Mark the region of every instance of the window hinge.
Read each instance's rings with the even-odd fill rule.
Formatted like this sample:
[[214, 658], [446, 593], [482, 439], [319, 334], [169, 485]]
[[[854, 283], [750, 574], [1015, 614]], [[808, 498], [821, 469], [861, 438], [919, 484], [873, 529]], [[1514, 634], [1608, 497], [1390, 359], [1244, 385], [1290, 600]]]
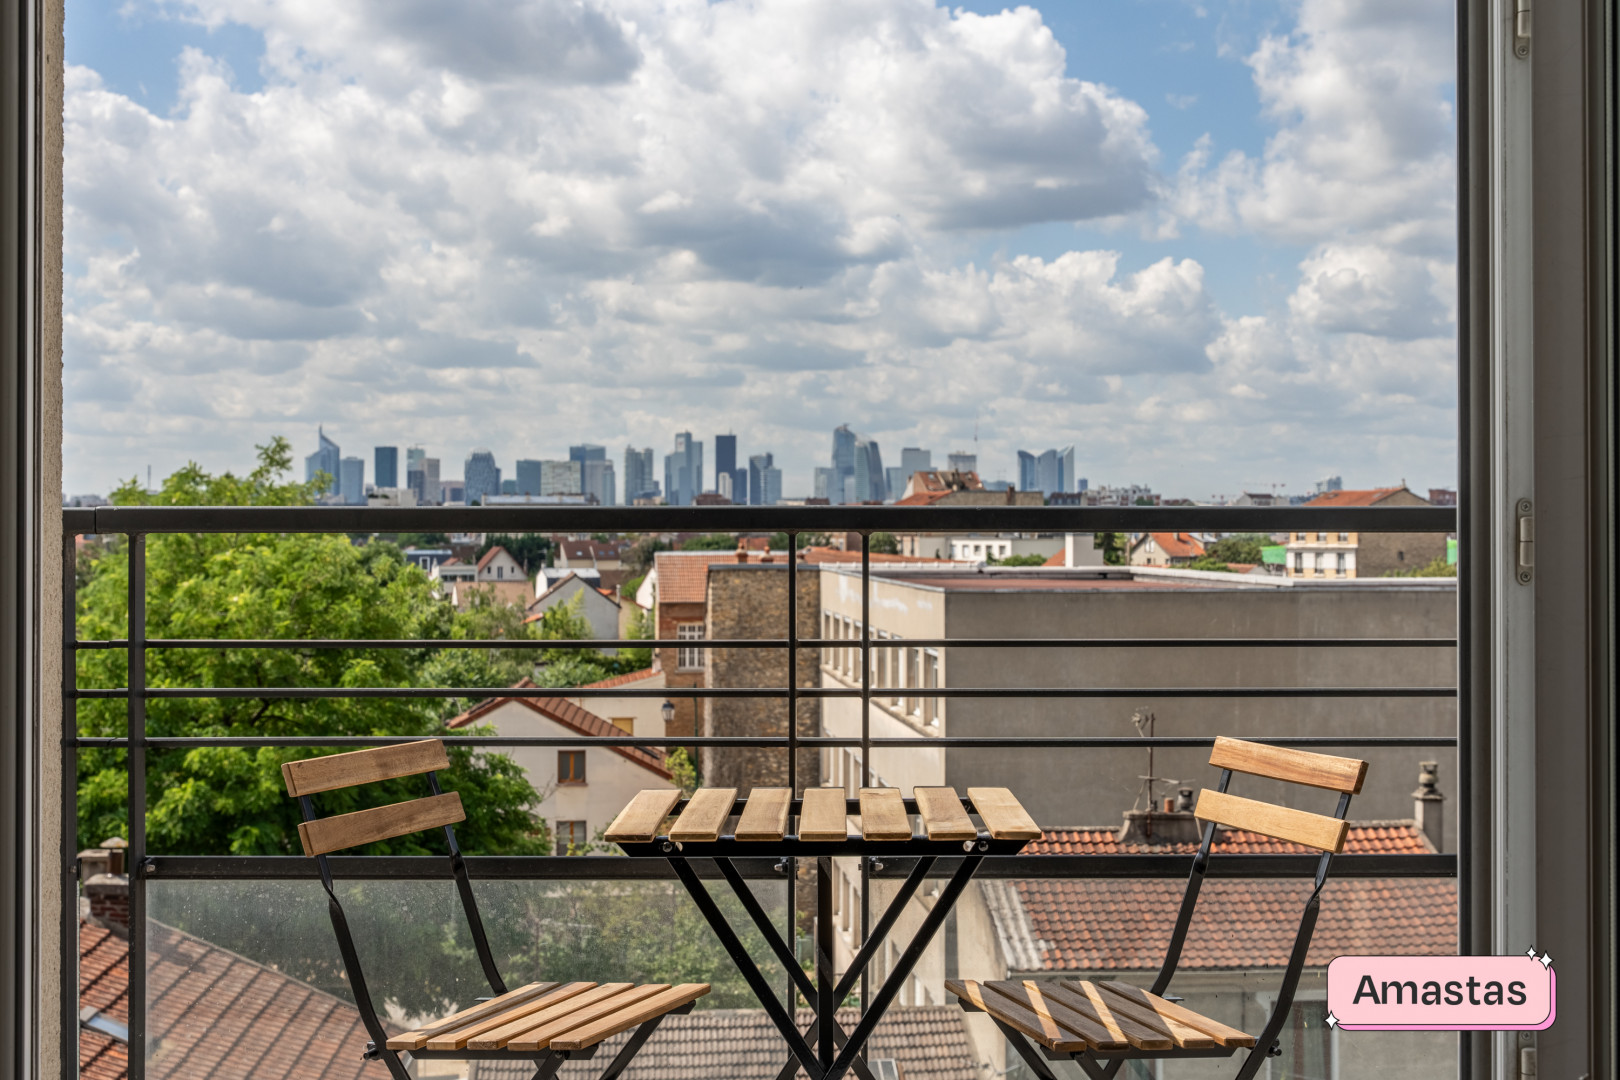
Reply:
[[1529, 56], [1531, 32], [1531, 15], [1530, 0], [1515, 0], [1514, 9], [1514, 53], [1522, 58]]
[[1519, 584], [1529, 584], [1533, 578], [1535, 529], [1532, 502], [1526, 498], [1518, 501], [1516, 512], [1516, 574]]

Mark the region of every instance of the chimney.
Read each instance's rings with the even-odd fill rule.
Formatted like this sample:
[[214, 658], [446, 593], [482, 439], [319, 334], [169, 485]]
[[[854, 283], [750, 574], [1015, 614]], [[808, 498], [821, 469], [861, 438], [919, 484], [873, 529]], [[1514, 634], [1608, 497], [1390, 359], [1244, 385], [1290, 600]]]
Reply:
[[124, 870], [128, 843], [120, 837], [113, 837], [105, 840], [100, 848], [88, 849], [78, 854], [78, 866], [84, 907], [91, 921], [116, 932], [121, 936], [127, 936], [129, 927], [129, 879]]
[[740, 542], [735, 554], [735, 561], [740, 564], [748, 562], [748, 553], [746, 547]]
[[1443, 852], [1443, 810], [1444, 796], [1437, 790], [1438, 774], [1438, 761], [1420, 761], [1419, 787], [1414, 791], [1414, 821], [1436, 852]]
[[1161, 810], [1130, 810], [1126, 813], [1116, 841], [1122, 845], [1167, 845], [1181, 843], [1198, 843], [1201, 838], [1199, 823], [1190, 810], [1172, 810], [1173, 800], [1167, 797], [1164, 801], [1165, 808]]

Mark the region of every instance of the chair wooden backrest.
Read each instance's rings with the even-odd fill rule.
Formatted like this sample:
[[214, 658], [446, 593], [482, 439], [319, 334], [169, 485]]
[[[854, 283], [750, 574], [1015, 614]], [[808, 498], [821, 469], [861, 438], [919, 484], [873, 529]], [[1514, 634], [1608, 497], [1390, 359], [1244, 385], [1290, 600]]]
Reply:
[[[1163, 966], [1151, 990], [1155, 995], [1165, 992], [1177, 965], [1207, 868], [1217, 825], [1249, 831], [1319, 850], [1314, 886], [1307, 899], [1272, 1014], [1254, 1052], [1263, 1055], [1277, 1037], [1291, 1007], [1319, 911], [1321, 893], [1333, 856], [1343, 850], [1348, 830], [1347, 814], [1351, 796], [1361, 792], [1367, 771], [1366, 761], [1314, 753], [1223, 737], [1216, 739], [1209, 763], [1223, 770], [1217, 788], [1201, 790], [1193, 813], [1205, 825]], [[1226, 791], [1235, 772], [1339, 792], [1338, 804], [1333, 816], [1318, 814], [1231, 795]]]
[[[289, 795], [299, 800], [304, 819], [298, 830], [304, 853], [316, 859], [323, 886], [329, 897], [329, 910], [346, 973], [374, 1047], [383, 1047], [387, 1038], [368, 991], [353, 939], [335, 890], [328, 855], [334, 852], [433, 828], [444, 828], [450, 856], [451, 868], [480, 962], [494, 995], [504, 994], [507, 990], [491, 953], [453, 825], [466, 819], [459, 794], [440, 790], [436, 773], [450, 764], [443, 741], [434, 739], [287, 762], [281, 768]], [[425, 775], [429, 795], [374, 808], [322, 818], [316, 816], [313, 795], [414, 775]], [[399, 1067], [396, 1059], [387, 1058], [391, 1072]]]

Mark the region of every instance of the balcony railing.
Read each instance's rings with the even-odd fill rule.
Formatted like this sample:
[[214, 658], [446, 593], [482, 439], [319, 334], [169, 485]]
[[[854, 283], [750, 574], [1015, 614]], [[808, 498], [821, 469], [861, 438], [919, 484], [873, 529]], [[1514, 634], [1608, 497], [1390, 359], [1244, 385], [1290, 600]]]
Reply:
[[[1124, 686], [874, 686], [872, 651], [889, 645], [871, 636], [871, 533], [1307, 532], [1449, 533], [1457, 521], [1453, 508], [1173, 507], [847, 507], [466, 508], [360, 509], [313, 507], [107, 507], [64, 510], [64, 690], [70, 735], [63, 744], [64, 973], [77, 970], [76, 792], [77, 752], [90, 747], [127, 753], [130, 893], [130, 1069], [137, 1080], [147, 1075], [147, 893], [150, 882], [314, 880], [314, 863], [296, 856], [152, 854], [145, 825], [147, 751], [191, 747], [361, 747], [408, 741], [413, 737], [260, 736], [162, 737], [147, 733], [146, 704], [152, 700], [259, 697], [314, 699], [540, 697], [779, 698], [795, 718], [800, 699], [854, 699], [862, 708], [860, 736], [801, 735], [791, 721], [783, 736], [467, 736], [456, 744], [489, 748], [617, 746], [780, 749], [786, 752], [791, 786], [797, 789], [800, 750], [858, 748], [864, 780], [869, 780], [873, 750], [926, 746], [974, 752], [1037, 749], [1091, 751], [1210, 747], [1218, 731], [1195, 737], [1075, 735], [878, 737], [870, 729], [873, 697], [1049, 699], [1120, 698], [1460, 698], [1459, 686], [1152, 685]], [[470, 641], [462, 640], [153, 639], [147, 636], [145, 540], [154, 534], [257, 533], [392, 534], [406, 532], [567, 533], [760, 532], [859, 532], [860, 639], [801, 638], [793, 611], [780, 638], [638, 640], [638, 648], [785, 650], [788, 674], [785, 686], [637, 689], [148, 686], [145, 657], [156, 650], [241, 649], [588, 649], [623, 647], [623, 640]], [[1097, 637], [905, 638], [906, 647], [937, 649], [1130, 649], [1163, 658], [1169, 649], [1456, 649], [1455, 637]], [[75, 536], [122, 535], [129, 551], [128, 637], [80, 641], [75, 631]], [[1183, 878], [1192, 855], [1029, 855], [988, 861], [978, 878]], [[466, 859], [475, 880], [629, 881], [673, 878], [667, 866], [657, 860], [486, 855]], [[1347, 854], [1335, 860], [1337, 878], [1456, 878], [1462, 918], [1470, 905], [1462, 855]], [[1377, 736], [1353, 733], [1273, 737], [1245, 730], [1248, 739], [1312, 748], [1454, 748], [1459, 762], [1469, 761], [1466, 701], [1459, 701], [1456, 735]], [[438, 857], [336, 857], [331, 863], [341, 879], [449, 880], [449, 861]], [[800, 650], [858, 649], [860, 685], [799, 687]], [[1309, 855], [1226, 856], [1222, 876], [1264, 878], [1308, 876], [1317, 861]], [[81, 689], [75, 684], [78, 655], [91, 650], [128, 651], [128, 687]], [[79, 737], [76, 703], [97, 698], [126, 701], [128, 732], [120, 737]], [[889, 860], [880, 867], [862, 860], [862, 935], [869, 920], [867, 881], [906, 876], [908, 860]], [[70, 991], [62, 1002], [64, 1061], [77, 1061], [78, 1002]], [[737, 860], [745, 879], [782, 882], [776, 859]], [[797, 576], [816, 571], [791, 558], [787, 561], [788, 595], [798, 602]], [[788, 884], [787, 920], [793, 922], [792, 884]], [[942, 859], [934, 874], [954, 869]]]

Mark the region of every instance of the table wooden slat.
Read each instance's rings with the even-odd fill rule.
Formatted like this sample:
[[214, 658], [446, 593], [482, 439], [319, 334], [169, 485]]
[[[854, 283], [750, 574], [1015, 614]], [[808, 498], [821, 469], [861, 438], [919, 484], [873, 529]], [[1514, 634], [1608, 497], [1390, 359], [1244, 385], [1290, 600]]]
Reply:
[[550, 1045], [551, 1050], [577, 1050], [597, 1044], [604, 1039], [627, 1030], [707, 994], [711, 986], [702, 982], [673, 986], [653, 996], [623, 1007], [618, 1011], [577, 1028], [571, 1029], [552, 1039]]
[[867, 841], [906, 841], [912, 838], [913, 833], [900, 790], [895, 788], [862, 788], [859, 793], [862, 835]]
[[[618, 983], [604, 984], [582, 983], [577, 985], [589, 988], [564, 1000], [548, 1003], [547, 1007], [514, 1014], [500, 1023], [485, 1025], [462, 1042], [467, 1049], [478, 1050], [499, 1049], [513, 1038], [550, 1020], [571, 1015], [580, 1009], [595, 1002], [613, 998], [633, 988], [634, 983]], [[430, 1042], [428, 1049], [435, 1049], [434, 1044]]]
[[462, 1010], [414, 1030], [387, 1039], [387, 1048], [397, 1050], [414, 1050], [422, 1048], [431, 1037], [454, 1028], [477, 1021], [532, 1001], [557, 988], [559, 984], [551, 982], [537, 982], [518, 988], [498, 997]]
[[[1167, 1031], [1144, 1023], [1127, 1014], [1120, 1006], [1120, 998], [1108, 995], [1099, 987], [1088, 981], [1065, 980], [1061, 985], [1071, 988], [1086, 997], [1098, 1015], [1106, 1020], [1111, 1017], [1113, 1023], [1110, 1027], [1117, 1026], [1134, 1048], [1141, 1050], [1167, 1050], [1173, 1048], [1174, 1042]], [[1105, 1009], [1108, 1015], [1104, 1017]]]
[[973, 787], [968, 789], [968, 796], [992, 837], [999, 840], [1029, 840], [1041, 838], [1042, 830], [1008, 789], [995, 787]]
[[701, 788], [694, 793], [668, 833], [669, 839], [679, 842], [715, 842], [719, 837], [737, 796], [737, 788]]
[[928, 839], [945, 841], [968, 840], [977, 839], [978, 832], [965, 810], [955, 789], [950, 787], [916, 787], [914, 794]]
[[[1082, 1037], [1093, 1047], [1113, 1047], [1115, 1043], [1109, 1031], [1091, 1015], [1075, 1009], [1053, 994], [1045, 992], [1048, 987], [1032, 980], [1016, 981], [992, 981], [985, 986], [1042, 1016], [1049, 1016], [1064, 1029]], [[1116, 1045], [1122, 1049], [1129, 1044], [1121, 1041]]]
[[1115, 990], [1108, 983], [1098, 983], [1100, 987], [1120, 1013], [1148, 1027], [1165, 1032], [1174, 1040], [1176, 1047], [1184, 1049], [1209, 1049], [1222, 1045], [1219, 1041], [1195, 1026], [1188, 1025], [1180, 1020], [1152, 1007], [1151, 1003], [1143, 1001]]
[[605, 839], [612, 842], [631, 843], [645, 843], [654, 840], [662, 823], [682, 796], [680, 789], [653, 789], [640, 791], [620, 813], [605, 834]]
[[1062, 1052], [1078, 1052], [1089, 1048], [1084, 1038], [1072, 1032], [1066, 1031], [1049, 1016], [1042, 1017], [1010, 998], [990, 990], [984, 984], [974, 981], [946, 980], [946, 989], [1047, 1047]]
[[798, 838], [802, 841], [838, 842], [848, 838], [847, 816], [844, 790], [839, 788], [813, 787], [805, 789], [799, 818]]
[[548, 1048], [552, 1040], [597, 1019], [607, 1016], [635, 1003], [654, 996], [671, 988], [668, 984], [651, 984], [634, 987], [612, 998], [586, 1006], [577, 1011], [515, 1036], [507, 1044], [506, 1048], [515, 1052], [534, 1051]]
[[1049, 998], [1062, 1003], [1076, 1013], [1089, 1019], [1105, 1032], [1106, 1039], [1097, 1041], [1098, 1049], [1113, 1050], [1129, 1049], [1132, 1045], [1111, 1009], [1105, 1008], [1100, 1009], [1083, 993], [1062, 982], [1048, 982], [1044, 988]]
[[753, 788], [747, 800], [734, 834], [739, 841], [781, 841], [786, 831], [792, 796], [791, 788]]
[[535, 1023], [529, 1017], [546, 1012], [561, 1012], [573, 1007], [570, 1003], [574, 999], [598, 991], [595, 983], [582, 981], [569, 983], [545, 995], [450, 1029], [442, 1030], [426, 1041], [426, 1050], [460, 1050], [475, 1038], [517, 1023], [515, 1030], [522, 1030], [523, 1025]]
[[1190, 1010], [1183, 1006], [1154, 995], [1132, 985], [1115, 981], [1106, 981], [1099, 984], [1109, 992], [1138, 1002], [1147, 1007], [1151, 1007], [1161, 1016], [1175, 1019], [1188, 1026], [1200, 1030], [1224, 1046], [1253, 1047], [1257, 1041], [1255, 1037]]

